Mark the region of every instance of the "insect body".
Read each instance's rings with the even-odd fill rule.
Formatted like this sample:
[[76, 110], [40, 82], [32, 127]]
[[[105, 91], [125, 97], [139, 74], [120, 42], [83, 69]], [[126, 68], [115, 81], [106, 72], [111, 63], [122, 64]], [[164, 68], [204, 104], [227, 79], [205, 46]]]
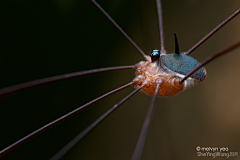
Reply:
[[184, 76], [196, 67], [200, 63], [196, 59], [184, 54], [180, 54], [176, 36], [174, 33], [175, 37], [175, 53], [171, 54], [166, 54], [165, 52], [160, 55], [160, 50], [153, 50], [150, 56], [146, 56], [147, 62], [142, 61], [135, 65], [137, 66], [136, 76], [134, 80], [135, 84], [135, 88], [139, 88], [143, 83], [144, 85], [141, 91], [151, 96], [153, 96], [157, 83], [160, 83], [160, 88], [157, 95], [158, 97], [166, 96], [170, 97], [180, 92], [190, 88], [203, 81], [206, 77], [206, 70], [203, 66], [196, 72], [189, 77], [186, 81], [182, 82], [181, 81]]
[[[156, 86], [155, 81], [157, 80], [161, 80], [161, 86], [159, 90], [158, 95], [159, 97], [166, 96], [170, 97], [180, 92], [190, 88], [201, 82], [205, 79], [206, 75], [206, 71], [203, 67], [199, 72], [198, 70], [199, 73], [194, 75], [190, 78], [189, 78], [183, 83], [181, 83], [181, 79], [185, 76], [182, 74], [176, 71], [170, 70], [166, 65], [167, 58], [174, 58], [179, 59], [179, 56], [184, 56], [190, 57], [186, 55], [177, 55], [177, 58], [175, 54], [174, 52], [174, 54], [162, 55], [160, 61], [156, 62], [146, 61], [147, 62], [142, 61], [137, 64], [138, 67], [136, 73], [136, 78], [133, 80], [136, 84], [135, 88], [137, 88], [141, 86], [144, 81], [147, 83], [141, 90], [143, 92], [151, 96], [155, 93], [154, 92]], [[185, 67], [187, 67], [184, 65], [178, 68]], [[198, 63], [196, 63], [195, 67]], [[175, 68], [174, 66], [171, 67]], [[150, 57], [147, 58], [150, 59]]]

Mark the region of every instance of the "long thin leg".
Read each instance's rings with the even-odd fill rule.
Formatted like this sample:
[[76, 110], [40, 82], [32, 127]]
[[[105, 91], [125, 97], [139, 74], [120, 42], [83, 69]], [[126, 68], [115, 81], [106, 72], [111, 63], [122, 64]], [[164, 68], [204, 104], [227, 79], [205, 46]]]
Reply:
[[231, 46], [224, 49], [209, 57], [204, 60], [201, 64], [196, 67], [184, 77], [181, 81], [182, 82], [183, 82], [195, 72], [202, 67], [211, 61], [220, 56], [240, 46], [240, 41], [232, 45]]
[[158, 16], [158, 21], [159, 31], [160, 43], [161, 53], [166, 53], [166, 51], [164, 47], [164, 41], [163, 28], [163, 24], [162, 11], [161, 4], [161, 0], [156, 0], [156, 4]]
[[131, 66], [125, 66], [111, 67], [96, 69], [84, 71], [71, 73], [67, 74], [50, 77], [37, 80], [36, 80], [29, 82], [24, 83], [9, 87], [0, 89], [0, 97], [5, 95], [9, 94], [22, 90], [34, 87], [41, 85], [50, 83], [62, 80], [78, 77], [87, 75], [92, 74], [103, 72], [118, 70], [127, 69], [133, 69], [136, 67], [133, 65], [129, 65]]
[[221, 28], [226, 24], [232, 19], [240, 13], [240, 8], [237, 9], [237, 10], [222, 22], [216, 27], [211, 31], [203, 38], [196, 44], [184, 54], [188, 55], [190, 54], [198, 47], [209, 38]]
[[137, 144], [133, 155], [132, 160], [138, 160], [140, 159], [143, 148], [146, 138], [152, 115], [155, 103], [155, 102], [159, 88], [160, 84], [157, 84], [154, 95], [151, 101], [149, 109], [145, 120], [139, 137], [138, 142]]
[[104, 9], [94, 0], [91, 0], [98, 9], [106, 16], [119, 31], [125, 36], [128, 40], [139, 52], [145, 59], [146, 60], [147, 60], [146, 55], [140, 48], [126, 33], [127, 32], [124, 32], [122, 28], [116, 23]]
[[141, 89], [143, 87], [140, 87], [134, 90], [134, 91], [124, 98], [118, 103], [116, 104], [110, 109], [95, 121], [83, 131], [77, 136], [72, 140], [58, 152], [49, 160], [57, 160], [61, 158], [64, 155], [77, 143], [85, 136], [91, 131], [106, 118], [118, 108], [127, 100]]
[[132, 85], [134, 84], [131, 82], [127, 84], [118, 88], [103, 95], [93, 100], [88, 103], [83, 105], [72, 111], [49, 123], [33, 132], [26, 136], [14, 143], [7, 147], [1, 151], [0, 152], [0, 157], [2, 156], [16, 147], [30, 139], [35, 136], [50, 128], [55, 125], [72, 116], [84, 109], [93, 104], [101, 100], [102, 99], [107, 97], [119, 91]]

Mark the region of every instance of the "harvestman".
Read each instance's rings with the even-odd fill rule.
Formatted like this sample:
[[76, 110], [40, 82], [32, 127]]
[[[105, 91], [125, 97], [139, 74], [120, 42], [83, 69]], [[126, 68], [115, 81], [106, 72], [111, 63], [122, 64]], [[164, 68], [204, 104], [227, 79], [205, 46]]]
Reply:
[[[134, 66], [112, 67], [111, 68], [91, 70], [92, 71], [85, 71], [80, 73], [76, 73], [53, 77], [39, 80], [7, 88], [1, 89], [0, 94], [1, 96], [6, 95], [13, 92], [43, 84], [56, 81], [74, 77], [106, 71], [122, 69], [128, 69], [135, 68], [136, 70], [136, 65]], [[155, 85], [154, 90], [154, 95], [151, 102], [149, 111], [143, 128], [134, 154], [133, 159], [139, 159], [146, 135], [152, 111], [155, 101], [157, 95], [157, 91], [161, 88], [161, 83]], [[27, 140], [53, 125], [58, 123], [64, 119], [78, 112], [84, 108], [101, 99], [98, 99], [89, 104], [84, 105], [70, 113], [66, 116], [62, 117], [54, 122], [43, 127], [12, 145], [6, 148], [1, 151], [1, 155], [5, 154], [5, 153]], [[183, 78], [179, 81], [177, 83], [181, 84], [189, 77], [200, 68], [215, 58], [235, 48], [240, 45], [240, 42], [239, 42], [210, 57], [203, 62], [195, 68], [189, 73]], [[135, 91], [130, 94], [116, 105], [108, 112], [90, 126], [84, 131], [80, 135], [80, 139], [92, 129], [100, 122], [109, 114], [117, 108], [126, 100], [131, 96], [138, 91], [143, 87], [141, 82]], [[240, 12], [240, 8], [222, 23], [218, 26], [187, 52], [182, 54], [188, 55], [207, 39], [214, 33], [234, 17]], [[158, 12], [159, 20], [159, 25], [161, 44], [161, 54], [165, 54], [164, 44], [163, 37], [163, 33], [160, 2], [158, 0], [157, 3]], [[139, 51], [147, 61], [157, 62], [159, 58], [153, 59], [146, 58], [146, 56], [136, 44], [126, 35], [124, 31], [121, 30], [116, 23], [112, 21], [114, 24], [128, 39]], [[131, 85], [133, 85], [136, 83], [130, 83], [124, 86], [105, 95], [101, 96], [101, 98], [105, 97], [114, 93], [119, 90]], [[111, 19], [97, 3], [93, 1], [96, 6], [111, 20]], [[178, 48], [175, 53], [179, 52]], [[179, 45], [176, 45], [176, 49], [177, 47]], [[74, 144], [76, 141], [74, 139]], [[66, 150], [70, 149], [68, 147]]]

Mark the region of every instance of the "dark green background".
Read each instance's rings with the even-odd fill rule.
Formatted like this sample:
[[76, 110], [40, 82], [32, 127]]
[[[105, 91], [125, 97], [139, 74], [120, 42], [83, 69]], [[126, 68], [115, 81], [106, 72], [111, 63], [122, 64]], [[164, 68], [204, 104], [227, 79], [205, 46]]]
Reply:
[[[136, 50], [102, 14], [89, 0], [52, 0], [48, 1], [38, 0], [14, 0], [0, 2], [1, 23], [0, 36], [0, 88], [50, 76], [103, 67], [134, 64], [143, 59]], [[192, 89], [170, 98], [158, 98], [145, 146], [143, 150], [142, 159], [148, 160], [153, 159], [198, 159], [196, 150], [197, 146], [227, 147], [233, 152], [240, 152], [240, 85], [239, 81], [240, 77], [240, 48], [206, 66], [208, 73], [207, 80]], [[53, 120], [83, 104], [107, 92], [131, 81], [134, 77], [134, 70], [128, 70], [97, 74], [55, 83], [23, 91], [0, 99], [0, 120], [1, 124], [0, 137], [0, 149], [4, 148], [26, 135]], [[131, 159], [151, 98], [143, 93], [138, 94], [129, 100], [73, 148], [63, 159], [72, 159], [96, 160], [103, 159], [116, 160]], [[164, 30], [166, 48], [169, 53], [174, 51], [173, 31], [177, 33], [181, 51], [186, 51], [212, 29], [240, 6], [239, 0], [223, 0], [213, 1], [191, 0], [163, 0], [163, 8]], [[2, 160], [43, 160], [51, 157], [69, 141], [121, 99], [133, 90], [133, 86], [96, 104], [18, 147], [4, 156]], [[159, 46], [155, 1], [133, 0], [97, 0], [103, 7], [146, 53]], [[238, 16], [194, 52], [192, 56], [201, 61], [206, 57], [240, 40], [240, 16]]]

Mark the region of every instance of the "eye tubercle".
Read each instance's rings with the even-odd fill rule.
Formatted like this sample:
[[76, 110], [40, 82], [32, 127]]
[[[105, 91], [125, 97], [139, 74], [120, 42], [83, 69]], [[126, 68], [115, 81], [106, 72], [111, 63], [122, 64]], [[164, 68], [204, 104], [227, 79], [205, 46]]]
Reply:
[[152, 62], [159, 60], [160, 56], [160, 51], [156, 49], [152, 50], [150, 55]]

